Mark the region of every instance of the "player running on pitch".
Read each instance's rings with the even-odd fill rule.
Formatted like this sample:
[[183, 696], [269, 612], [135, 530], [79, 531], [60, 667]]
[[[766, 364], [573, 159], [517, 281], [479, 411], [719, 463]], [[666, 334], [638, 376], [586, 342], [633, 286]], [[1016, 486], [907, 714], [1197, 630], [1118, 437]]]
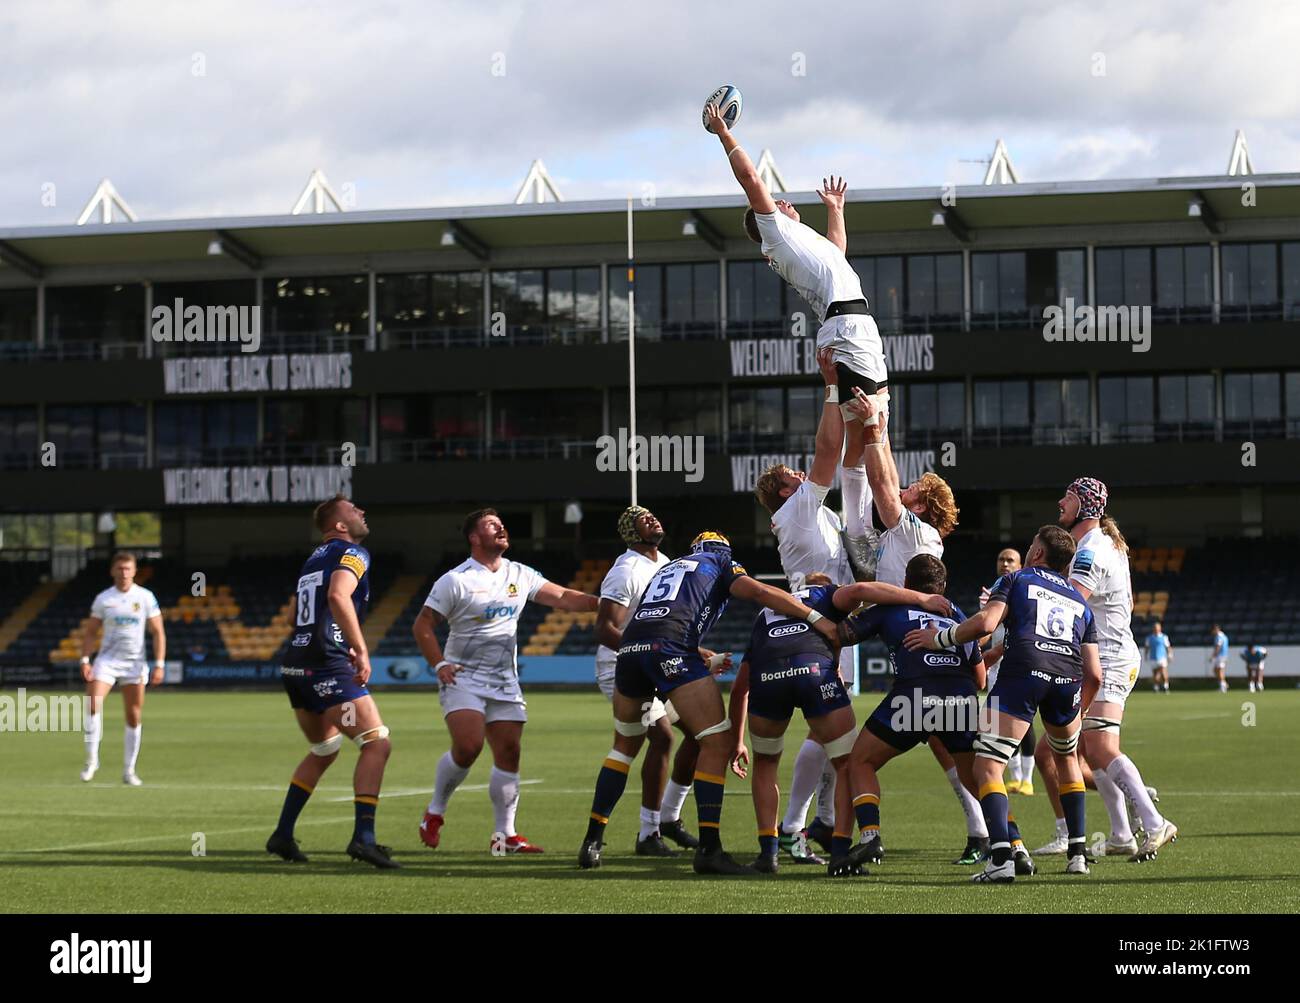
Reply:
[[[134, 582], [138, 564], [133, 554], [124, 551], [114, 554], [110, 562], [110, 573], [114, 584], [96, 596], [83, 632], [81, 666], [89, 707], [84, 732], [86, 760], [79, 779], [89, 782], [99, 768], [99, 749], [103, 728], [103, 699], [117, 682], [121, 683], [124, 713], [124, 745], [123, 782], [131, 787], [143, 784], [135, 770], [142, 738], [142, 711], [146, 681], [157, 687], [163, 683], [166, 640], [161, 611], [153, 593]], [[145, 656], [145, 630], [153, 637], [154, 669], [151, 678]], [[92, 665], [91, 656], [95, 650], [96, 634], [101, 625], [104, 633]]]
[[643, 742], [647, 729], [644, 709], [655, 695], [666, 702], [670, 699], [686, 733], [693, 735], [700, 744], [694, 787], [700, 830], [700, 846], [695, 850], [694, 869], [699, 874], [754, 874], [752, 867], [738, 864], [722, 849], [719, 829], [726, 767], [734, 746], [721, 693], [698, 649], [701, 641], [721, 616], [732, 596], [751, 601], [806, 622], [834, 644], [836, 632], [829, 620], [785, 592], [752, 579], [733, 558], [729, 540], [717, 532], [703, 531], [692, 542], [690, 555], [671, 562], [656, 573], [642, 595], [639, 606], [624, 631], [616, 665], [614, 704], [616, 731], [615, 743], [599, 771], [586, 835], [579, 852], [579, 867], [599, 867], [604, 828], [626, 785], [629, 766]]
[[[439, 697], [452, 745], [437, 764], [433, 794], [419, 828], [420, 840], [431, 849], [438, 847], [447, 804], [481, 752], [485, 739], [493, 755], [488, 792], [494, 808], [494, 833], [504, 834], [504, 842], [492, 850], [507, 853], [541, 853], [543, 848], [530, 843], [514, 829], [518, 803], [521, 736], [527, 717], [517, 667], [518, 619], [526, 601], [577, 612], [596, 612], [597, 597], [551, 583], [534, 569], [503, 557], [511, 542], [497, 511], [486, 507], [468, 514], [461, 527], [470, 549], [470, 558], [437, 579], [413, 626], [413, 634], [424, 657], [439, 679]], [[445, 651], [434, 633], [444, 619], [451, 625]]]
[[360, 753], [354, 775], [354, 828], [347, 855], [386, 870], [402, 866], [391, 859], [391, 849], [375, 842], [375, 818], [385, 766], [391, 751], [388, 731], [366, 686], [371, 673], [367, 647], [360, 626], [360, 615], [369, 600], [370, 554], [361, 544], [369, 532], [362, 510], [341, 495], [318, 505], [312, 518], [323, 539], [302, 567], [296, 586], [294, 634], [282, 661], [281, 679], [310, 751], [294, 772], [275, 831], [267, 841], [266, 850], [289, 862], [307, 862], [293, 836], [296, 820], [328, 767], [335, 761], [345, 735], [359, 745]]
[[[628, 617], [653, 575], [670, 561], [658, 548], [665, 534], [662, 525], [650, 510], [633, 504], [620, 515], [617, 528], [628, 549], [616, 559], [601, 583], [595, 631], [599, 645], [596, 655], [597, 679], [600, 690], [612, 703], [617, 652]], [[699, 746], [691, 735], [684, 736], [668, 776], [673, 736], [665, 706], [656, 696], [647, 711], [648, 747], [642, 769], [642, 803], [639, 832], [635, 848], [638, 855], [673, 856], [677, 854], [665, 845], [665, 837], [689, 850], [698, 846], [698, 839], [684, 828], [679, 816], [692, 782]], [[729, 656], [718, 659], [717, 669], [730, 665]], [[714, 654], [701, 649], [701, 656], [708, 658]]]
[[[943, 541], [957, 525], [958, 510], [950, 486], [938, 475], [930, 471], [902, 490], [887, 433], [888, 411], [878, 412], [878, 402], [856, 388], [846, 411], [864, 423], [863, 447], [855, 454], [846, 450], [843, 462], [846, 475], [850, 469], [862, 470], [868, 486], [859, 499], [863, 512], [846, 511], [846, 518], [869, 522], [873, 499], [884, 527], [875, 557], [874, 578], [902, 586], [907, 565], [916, 554], [927, 554], [941, 560], [944, 552]], [[966, 865], [978, 863], [988, 855], [988, 835], [978, 801], [963, 784], [954, 761], [938, 737], [932, 736], [928, 744], [962, 808], [968, 833], [965, 847], [953, 864]]]
[[[801, 620], [768, 609], [756, 616], [748, 647], [731, 692], [729, 714], [737, 748], [731, 763], [733, 772], [744, 778], [743, 739], [747, 711], [754, 757], [751, 787], [759, 833], [760, 852], [753, 866], [762, 873], [778, 872], [777, 775], [786, 730], [795, 708], [799, 707], [816, 740], [822, 745], [837, 774], [829, 876], [836, 877], [866, 873], [848, 857], [854, 827], [848, 774], [849, 758], [857, 734], [851, 702], [836, 669], [832, 647]], [[837, 624], [863, 603], [906, 603], [945, 617], [952, 607], [941, 594], [928, 594], [873, 581], [838, 587], [825, 575], [812, 574], [794, 597]]]
[[1074, 539], [1059, 526], [1041, 526], [1027, 553], [1027, 567], [997, 580], [985, 608], [961, 625], [941, 629], [926, 628], [910, 631], [903, 640], [908, 649], [942, 652], [990, 633], [1005, 621], [1005, 654], [975, 744], [974, 772], [990, 837], [990, 858], [984, 870], [974, 876], [975, 883], [1010, 883], [1016, 876], [1008, 819], [1009, 804], [1002, 777], [1006, 762], [1017, 749], [1030, 721], [1039, 713], [1057, 762], [1069, 831], [1067, 873], [1088, 874], [1083, 780], [1074, 754], [1082, 730], [1076, 723], [1082, 706], [1090, 705], [1102, 679], [1094, 617], [1083, 596], [1064, 578], [1075, 555]]

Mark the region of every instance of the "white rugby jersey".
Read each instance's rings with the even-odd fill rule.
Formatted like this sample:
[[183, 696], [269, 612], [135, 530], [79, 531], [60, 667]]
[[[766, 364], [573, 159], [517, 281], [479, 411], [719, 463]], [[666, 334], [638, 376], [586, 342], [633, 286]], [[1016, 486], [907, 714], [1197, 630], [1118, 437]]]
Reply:
[[906, 566], [912, 558], [919, 554], [928, 554], [942, 560], [944, 549], [941, 536], [935, 528], [908, 509], [903, 509], [902, 515], [896, 525], [881, 534], [877, 555], [878, 561], [876, 580], [902, 587], [905, 579]]
[[[658, 569], [669, 563], [670, 559], [660, 551], [654, 560], [630, 547], [615, 561], [600, 584], [599, 599], [607, 599], [621, 606], [630, 608], [636, 605], [645, 588]], [[596, 650], [597, 676], [614, 671], [617, 653], [613, 650], [601, 644]]]
[[517, 696], [519, 692], [517, 661], [517, 638], [518, 620], [524, 606], [548, 582], [540, 573], [526, 565], [503, 558], [495, 573], [472, 557], [438, 578], [424, 604], [446, 619], [451, 627], [443, 658], [464, 667], [456, 677], [456, 684], [493, 696]]
[[1100, 661], [1103, 669], [1130, 669], [1140, 663], [1141, 657], [1131, 629], [1131, 621], [1133, 602], [1128, 558], [1098, 526], [1078, 541], [1075, 556], [1069, 575], [1071, 580], [1090, 590], [1088, 602], [1095, 619]]
[[826, 311], [831, 302], [865, 300], [859, 277], [841, 250], [827, 238], [803, 223], [792, 220], [779, 210], [770, 214], [754, 213], [762, 241], [762, 253], [768, 257], [774, 270], [800, 294], [817, 315], [819, 325], [825, 322]]
[[823, 503], [830, 489], [806, 479], [772, 516], [771, 526], [778, 543], [778, 552], [784, 574], [795, 592], [803, 588], [806, 575], [816, 573], [827, 574], [836, 585], [850, 584], [854, 579], [843, 550], [840, 519]]
[[149, 618], [160, 615], [160, 608], [155, 596], [150, 590], [134, 583], [125, 593], [113, 585], [99, 593], [92, 602], [90, 615], [103, 621], [103, 635], [98, 655], [99, 658], [125, 661], [140, 661], [145, 659], [145, 624]]

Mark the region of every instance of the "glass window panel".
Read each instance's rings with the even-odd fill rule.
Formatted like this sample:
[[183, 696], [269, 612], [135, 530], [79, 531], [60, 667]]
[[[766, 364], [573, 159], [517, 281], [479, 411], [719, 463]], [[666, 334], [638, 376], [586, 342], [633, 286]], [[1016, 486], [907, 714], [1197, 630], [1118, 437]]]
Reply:
[[1189, 375], [1186, 380], [1187, 418], [1190, 422], [1207, 423], [1214, 423], [1214, 376], [1210, 374]]
[[1146, 247], [1124, 248], [1123, 257], [1125, 298], [1122, 303], [1135, 306], [1150, 305], [1152, 300], [1151, 249]]
[[1209, 246], [1197, 245], [1183, 248], [1184, 290], [1184, 302], [1187, 307], [1208, 307], [1212, 302], [1212, 251]]
[[1249, 302], [1253, 305], [1270, 305], [1278, 302], [1277, 259], [1276, 245], [1268, 243], [1249, 245], [1250, 295]]
[[965, 385], [961, 382], [947, 382], [939, 384], [938, 407], [939, 426], [945, 430], [962, 429], [965, 425]]
[[1300, 242], [1289, 242], [1281, 245], [1282, 271], [1282, 294], [1284, 306], [1283, 320], [1300, 320]]
[[1034, 399], [1033, 404], [1035, 424], [1051, 427], [1060, 427], [1063, 418], [1061, 381], [1057, 379], [1034, 380]]
[[995, 428], [1001, 425], [1001, 383], [994, 381], [977, 381], [974, 385], [974, 425], [979, 428]]
[[37, 297], [35, 286], [24, 288], [0, 289], [0, 342], [21, 342], [32, 343], [36, 341]]
[[935, 309], [938, 314], [959, 317], [963, 309], [963, 291], [962, 258], [960, 254], [935, 255], [936, 290]]
[[1249, 374], [1229, 373], [1223, 376], [1224, 412], [1225, 421], [1248, 420], [1251, 416], [1251, 379]]
[[1085, 252], [1081, 250], [1064, 250], [1056, 252], [1056, 277], [1057, 289], [1056, 304], [1063, 306], [1067, 297], [1071, 297], [1076, 305], [1081, 305], [1087, 302], [1086, 276], [1086, 265]]
[[907, 306], [909, 315], [917, 317], [928, 317], [935, 312], [936, 295], [935, 290], [935, 269], [933, 255], [910, 255], [907, 262], [908, 280], [908, 295]]
[[1181, 423], [1186, 420], [1188, 407], [1186, 378], [1180, 374], [1173, 376], [1161, 376], [1158, 383], [1159, 397], [1159, 420], [1163, 423]]
[[980, 253], [971, 255], [971, 296], [972, 312], [976, 314], [991, 314], [997, 311], [997, 292], [998, 286], [996, 254]]
[[681, 324], [693, 320], [692, 266], [683, 263], [664, 266], [665, 280], [665, 299], [666, 307], [665, 320], [674, 324]]
[[574, 271], [570, 269], [557, 269], [547, 269], [545, 282], [546, 288], [546, 306], [548, 322], [562, 329], [571, 329], [576, 321]]
[[1171, 308], [1183, 307], [1185, 288], [1183, 270], [1183, 249], [1179, 247], [1159, 247], [1155, 249], [1156, 263], [1156, 306]]
[[1224, 305], [1246, 305], [1249, 301], [1249, 255], [1247, 245], [1235, 244], [1226, 244], [1221, 246], [1220, 253], [1222, 274], [1221, 297]]
[[998, 299], [997, 308], [1000, 314], [1023, 314], [1026, 308], [1026, 281], [1024, 252], [1015, 251], [998, 253]]
[[1276, 419], [1281, 417], [1280, 382], [1278, 373], [1251, 373], [1251, 404], [1253, 416], [1259, 419]]
[[876, 301], [871, 308], [881, 329], [887, 332], [894, 332], [899, 329], [903, 312], [902, 295], [902, 258], [898, 256], [887, 256], [875, 258], [875, 291]]
[[1120, 305], [1124, 303], [1124, 274], [1122, 249], [1112, 248], [1097, 248], [1094, 253], [1096, 296], [1097, 305]]
[[585, 267], [574, 270], [575, 282], [575, 323], [579, 330], [600, 330], [600, 269], [595, 267]]

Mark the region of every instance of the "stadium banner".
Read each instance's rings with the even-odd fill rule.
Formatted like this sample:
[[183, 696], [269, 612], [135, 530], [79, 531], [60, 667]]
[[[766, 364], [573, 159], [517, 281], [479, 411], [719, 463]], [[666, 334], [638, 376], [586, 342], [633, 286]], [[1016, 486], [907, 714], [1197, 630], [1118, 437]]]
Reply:
[[197, 662], [187, 662], [184, 669], [181, 685], [186, 686], [215, 687], [274, 683], [280, 681], [279, 665], [275, 663], [246, 663], [232, 664]]
[[[814, 460], [814, 453], [783, 453], [761, 454], [748, 453], [728, 455], [733, 493], [753, 493], [758, 477], [774, 464], [783, 464], [795, 470], [810, 470]], [[898, 469], [900, 484], [905, 486], [920, 478], [925, 472], [936, 472], [937, 454], [935, 450], [900, 450], [892, 453]], [[832, 488], [837, 488], [839, 475], [837, 466]]]
[[82, 683], [79, 662], [73, 661], [49, 662], [38, 664], [0, 665], [0, 685], [20, 687], [49, 686], [65, 687], [78, 686]]
[[286, 392], [350, 389], [353, 385], [351, 352], [340, 353], [283, 354], [267, 355], [237, 353], [223, 356], [166, 359], [162, 362], [165, 395]]
[[352, 496], [352, 467], [316, 465], [311, 466], [260, 466], [167, 468], [162, 471], [164, 499], [166, 505], [294, 504], [324, 501], [338, 493]]
[[[733, 378], [787, 376], [817, 376], [819, 372], [816, 356], [816, 339], [809, 337], [736, 339], [729, 342], [730, 374]], [[933, 372], [935, 367], [933, 334], [886, 336], [882, 338], [888, 370], [892, 374]]]

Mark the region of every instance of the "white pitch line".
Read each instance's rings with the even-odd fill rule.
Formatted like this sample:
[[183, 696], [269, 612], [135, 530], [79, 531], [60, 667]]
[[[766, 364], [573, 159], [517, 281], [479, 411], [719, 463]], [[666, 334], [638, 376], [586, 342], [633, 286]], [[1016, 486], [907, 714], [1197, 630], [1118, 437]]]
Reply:
[[[393, 798], [416, 796], [426, 796], [430, 793], [430, 789], [426, 787], [399, 789], [391, 791], [386, 790], [381, 792], [380, 798], [381, 802]], [[489, 788], [488, 784], [462, 785], [456, 789], [456, 793], [471, 792], [482, 792]], [[545, 782], [541, 779], [519, 780], [519, 786], [539, 784]], [[346, 802], [354, 800], [351, 794], [345, 796], [330, 798], [330, 802]]]

